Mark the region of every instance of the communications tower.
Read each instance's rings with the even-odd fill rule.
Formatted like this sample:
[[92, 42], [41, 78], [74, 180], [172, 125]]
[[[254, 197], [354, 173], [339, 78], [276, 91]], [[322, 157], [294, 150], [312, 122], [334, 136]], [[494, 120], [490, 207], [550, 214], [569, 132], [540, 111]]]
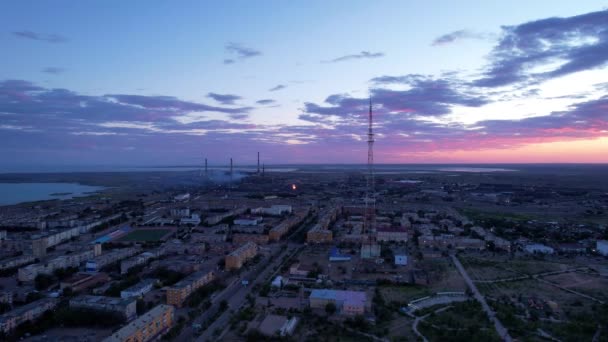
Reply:
[[367, 170], [366, 185], [365, 206], [364, 229], [363, 233], [369, 235], [367, 236], [375, 235], [376, 221], [375, 209], [376, 209], [374, 169], [374, 163], [373, 148], [375, 140], [374, 141], [373, 124], [373, 117], [371, 97], [370, 96], [369, 102], [368, 125], [368, 137], [367, 141], [368, 147]]

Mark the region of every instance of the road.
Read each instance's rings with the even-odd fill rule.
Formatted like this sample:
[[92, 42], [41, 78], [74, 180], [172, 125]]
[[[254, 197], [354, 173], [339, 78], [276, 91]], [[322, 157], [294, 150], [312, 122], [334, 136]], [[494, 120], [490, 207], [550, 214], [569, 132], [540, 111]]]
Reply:
[[[416, 335], [420, 337], [423, 341], [424, 342], [428, 342], [428, 341], [425, 336], [420, 333], [417, 328], [420, 322], [425, 319], [430, 315], [430, 313], [420, 317], [416, 317], [416, 318], [412, 325], [412, 329]], [[439, 313], [451, 308], [451, 306], [447, 306], [438, 309], [434, 311], [435, 314]]]
[[483, 295], [479, 291], [458, 259], [455, 255], [451, 254], [450, 256], [453, 262], [454, 263], [470, 289], [473, 293], [477, 301], [481, 304], [483, 309], [486, 313], [491, 322], [493, 322], [497, 333], [503, 340], [507, 342], [511, 342], [512, 340], [511, 336], [509, 335], [508, 331], [496, 316], [495, 312], [492, 309], [487, 303]]
[[[253, 287], [257, 284], [262, 284], [271, 273], [271, 272], [276, 273], [274, 270], [275, 265], [278, 269], [284, 258], [288, 255], [295, 252], [300, 245], [296, 244], [288, 244], [286, 249], [278, 256], [273, 258], [271, 262], [265, 266], [261, 272], [259, 272], [259, 267], [249, 272], [248, 275], [250, 282], [249, 286], [235, 285], [231, 295], [227, 298], [229, 308], [237, 312], [245, 303], [247, 295], [251, 293]], [[217, 339], [213, 337], [213, 332], [218, 329], [223, 331], [229, 322], [230, 316], [229, 309], [219, 316], [201, 335], [197, 340], [201, 342], [206, 341], [212, 341]]]
[[[194, 324], [199, 324], [203, 325], [218, 313], [221, 302], [225, 300], [228, 304], [228, 309], [223, 313], [210, 325], [204, 330], [202, 334], [197, 340], [199, 341], [214, 340], [213, 333], [215, 329], [223, 329], [228, 323], [230, 315], [229, 314], [230, 309], [238, 311], [245, 302], [247, 296], [255, 285], [263, 282], [266, 278], [288, 253], [294, 252], [299, 245], [295, 244], [288, 244], [286, 249], [278, 256], [267, 255], [262, 258], [259, 263], [250, 270], [241, 274], [239, 278], [218, 294], [212, 297], [211, 302], [213, 305], [193, 321], [184, 327], [179, 337], [174, 340], [179, 341], [194, 341], [194, 331], [191, 326]], [[249, 280], [249, 286], [243, 286], [240, 281], [244, 279]]]

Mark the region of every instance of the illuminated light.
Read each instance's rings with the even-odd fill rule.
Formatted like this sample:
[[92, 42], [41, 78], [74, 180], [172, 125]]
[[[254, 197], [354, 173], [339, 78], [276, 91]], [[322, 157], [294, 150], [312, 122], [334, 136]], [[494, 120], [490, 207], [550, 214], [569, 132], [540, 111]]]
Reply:
[[293, 191], [297, 190], [297, 188], [296, 184], [292, 184], [291, 186], [292, 190], [295, 190]]

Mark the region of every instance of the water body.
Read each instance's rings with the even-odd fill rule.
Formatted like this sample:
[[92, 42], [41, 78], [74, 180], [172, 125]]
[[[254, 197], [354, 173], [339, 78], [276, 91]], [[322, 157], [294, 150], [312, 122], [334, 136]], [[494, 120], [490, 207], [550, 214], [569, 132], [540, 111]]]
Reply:
[[75, 183], [0, 183], [0, 205], [10, 205], [28, 202], [46, 200], [58, 199], [62, 200], [77, 197], [87, 196], [91, 193], [99, 191], [104, 189], [104, 187], [83, 185]]

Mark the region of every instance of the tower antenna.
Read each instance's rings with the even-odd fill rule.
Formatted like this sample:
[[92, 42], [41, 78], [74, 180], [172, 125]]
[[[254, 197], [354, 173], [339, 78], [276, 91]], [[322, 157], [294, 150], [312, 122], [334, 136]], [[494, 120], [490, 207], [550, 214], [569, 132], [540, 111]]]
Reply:
[[365, 207], [365, 212], [364, 233], [371, 237], [371, 235], [375, 234], [376, 223], [375, 214], [375, 190], [374, 167], [374, 163], [373, 148], [374, 144], [373, 121], [372, 100], [370, 95], [369, 101], [368, 124], [368, 141], [367, 139], [368, 147], [367, 172], [366, 186]]

